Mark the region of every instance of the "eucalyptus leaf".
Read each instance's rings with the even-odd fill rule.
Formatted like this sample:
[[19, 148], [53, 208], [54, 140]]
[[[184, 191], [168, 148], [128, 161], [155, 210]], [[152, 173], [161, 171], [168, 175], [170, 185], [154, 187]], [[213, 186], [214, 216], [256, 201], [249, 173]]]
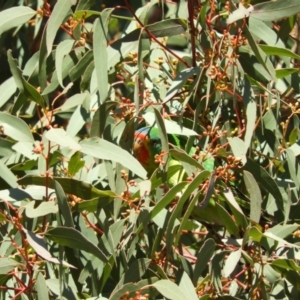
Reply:
[[6, 31], [12, 28], [22, 25], [32, 18], [36, 13], [36, 11], [27, 6], [17, 6], [19, 7], [14, 7], [0, 11], [0, 35], [4, 33]]
[[144, 179], [146, 179], [146, 171], [136, 159], [126, 151], [109, 142], [99, 138], [95, 138], [87, 139], [80, 142], [79, 144], [81, 147], [81, 152], [92, 156], [97, 158], [115, 161], [121, 164], [125, 167], [128, 167], [131, 171], [139, 176]]

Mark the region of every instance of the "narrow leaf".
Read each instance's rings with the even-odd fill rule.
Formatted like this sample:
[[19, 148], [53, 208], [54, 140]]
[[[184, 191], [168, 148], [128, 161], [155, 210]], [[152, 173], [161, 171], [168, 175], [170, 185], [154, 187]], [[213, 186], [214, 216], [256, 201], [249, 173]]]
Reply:
[[268, 192], [272, 194], [275, 199], [279, 209], [283, 210], [283, 200], [282, 195], [276, 183], [273, 178], [269, 175], [267, 171], [259, 165], [250, 159], [248, 159], [248, 160], [244, 167], [244, 170], [248, 171], [253, 175], [260, 186]]
[[128, 34], [119, 40], [117, 41], [123, 42], [121, 43], [128, 42], [137, 41], [140, 37], [145, 39], [150, 37], [147, 31], [148, 31], [153, 35], [156, 37], [161, 37], [179, 35], [185, 32], [187, 28], [186, 23], [181, 19], [166, 19], [168, 20], [163, 20], [153, 24], [145, 26], [147, 30], [139, 28], [132, 31]]
[[268, 1], [254, 5], [254, 10], [251, 14], [251, 17], [259, 19], [266, 22], [269, 21], [273, 21], [294, 15], [295, 15], [300, 12], [299, 0], [279, 0], [274, 2], [272, 1]]
[[94, 32], [93, 36], [94, 44], [94, 60], [97, 79], [99, 95], [100, 97], [100, 102], [102, 103], [106, 101], [108, 96], [108, 90], [109, 86], [108, 81], [108, 66], [107, 61], [108, 57], [107, 52], [107, 42], [105, 33], [107, 29], [108, 23], [108, 17], [105, 21], [101, 17], [95, 20], [94, 27]]
[[194, 270], [193, 279], [193, 283], [196, 284], [200, 276], [202, 276], [202, 272], [208, 267], [208, 264], [214, 253], [216, 245], [213, 239], [212, 238], [208, 238], [203, 244], [197, 254], [197, 261]]
[[63, 59], [65, 55], [69, 54], [70, 50], [71, 51], [74, 44], [74, 41], [72, 40], [65, 40], [58, 44], [58, 45], [56, 49], [55, 56], [55, 64], [57, 76], [58, 81], [62, 88], [63, 86], [64, 88], [63, 81], [62, 71], [63, 67]]
[[84, 153], [100, 159], [110, 160], [115, 161], [119, 163], [125, 167], [129, 169], [134, 173], [144, 179], [146, 179], [147, 173], [140, 163], [130, 154], [126, 151], [115, 145], [103, 139], [97, 137], [92, 138], [84, 140], [80, 142], [81, 150]]
[[278, 56], [283, 57], [287, 57], [295, 59], [300, 60], [300, 56], [292, 51], [288, 49], [276, 46], [264, 45], [259, 45], [260, 48], [268, 55]]
[[185, 188], [188, 183], [189, 182], [180, 182], [166, 193], [161, 199], [155, 206], [152, 210], [151, 213], [151, 219], [152, 219], [163, 209], [170, 203], [173, 201], [174, 201], [175, 196]]
[[199, 186], [204, 180], [208, 179], [210, 172], [205, 170], [198, 174], [193, 180], [187, 187], [180, 198], [168, 222], [167, 229], [166, 237], [167, 251], [171, 252], [171, 248], [173, 244], [173, 240], [174, 240], [172, 233], [175, 222], [177, 219], [182, 210], [183, 206], [187, 200], [191, 195], [196, 192]]
[[56, 258], [52, 257], [52, 256], [48, 250], [46, 244], [41, 236], [23, 228], [23, 230], [25, 234], [29, 244], [35, 251], [39, 256], [48, 261], [57, 264], [61, 264], [68, 267], [75, 268], [75, 267], [71, 265], [64, 261], [61, 261]]
[[0, 96], [1, 94], [0, 103], [0, 108], [5, 104], [16, 91], [17, 87], [15, 83], [15, 81], [13, 77], [10, 77], [10, 78], [3, 82], [0, 86]]
[[1, 161], [0, 162], [0, 168], [1, 172], [0, 173], [0, 177], [2, 177], [11, 187], [15, 188], [19, 185], [17, 183], [17, 179], [16, 177], [8, 167]]
[[80, 145], [63, 129], [61, 128], [52, 128], [46, 132], [45, 137], [50, 141], [64, 148], [65, 147], [69, 148], [69, 149], [77, 151], [81, 149]]
[[169, 280], [161, 280], [151, 285], [154, 287], [165, 297], [168, 299], [177, 300], [192, 300], [187, 296], [186, 291], [183, 292], [175, 283]]
[[195, 288], [190, 278], [186, 272], [183, 272], [179, 285], [179, 287], [184, 294], [185, 292], [186, 297], [190, 300], [198, 300], [199, 298], [196, 293], [195, 290]]
[[237, 265], [241, 257], [241, 249], [240, 249], [236, 251], [232, 251], [229, 255], [225, 262], [224, 268], [223, 269], [224, 273], [224, 277], [227, 278], [229, 277], [232, 272], [233, 272]]
[[16, 59], [13, 59], [11, 50], [7, 51], [8, 60], [11, 72], [12, 72], [15, 82], [21, 93], [22, 93], [28, 98], [29, 98], [34, 101], [38, 104], [42, 106], [44, 106], [44, 100], [40, 94], [35, 87], [34, 87], [25, 80], [20, 69], [18, 68], [17, 61]]
[[234, 138], [229, 137], [227, 138], [232, 150], [233, 154], [236, 158], [240, 158], [242, 163], [245, 164], [247, 160], [246, 155], [247, 150], [246, 145], [244, 141], [237, 137], [232, 137]]
[[246, 150], [250, 147], [253, 134], [255, 128], [256, 114], [256, 106], [255, 95], [253, 90], [250, 85], [249, 81], [245, 78], [244, 85], [243, 98], [243, 102], [246, 107], [247, 125], [244, 139]]
[[97, 257], [103, 262], [107, 262], [107, 258], [101, 250], [94, 244], [89, 240], [82, 235], [82, 233], [77, 230], [73, 228], [59, 227], [58, 225], [58, 227], [51, 229], [45, 233], [46, 237], [52, 240], [60, 245], [70, 247], [70, 248], [82, 250], [92, 254]]
[[[166, 132], [169, 134], [181, 135], [188, 136], [195, 136], [198, 134], [193, 130], [189, 129], [185, 127], [180, 126], [177, 122], [171, 120], [165, 119], [164, 118], [165, 129], [166, 127]], [[147, 123], [151, 126], [155, 123], [155, 114], [152, 112], [148, 112], [143, 115], [143, 116]]]
[[35, 284], [35, 289], [37, 297], [37, 299], [49, 300], [49, 296], [48, 289], [44, 276], [42, 273], [43, 272], [38, 272], [38, 273]]
[[0, 274], [2, 275], [6, 275], [15, 268], [20, 265], [20, 263], [10, 258], [6, 257], [0, 257]]
[[59, 210], [59, 211], [62, 215], [64, 219], [64, 226], [74, 228], [74, 224], [71, 212], [70, 207], [68, 203], [68, 199], [63, 190], [62, 186], [56, 181], [55, 180], [54, 184]]
[[74, 195], [83, 199], [88, 199], [104, 197], [116, 197], [116, 194], [110, 191], [105, 191], [99, 190], [94, 187], [89, 183], [73, 179], [67, 178], [55, 177], [46, 179], [45, 177], [36, 176], [28, 175], [18, 180], [19, 185], [32, 185], [45, 186], [49, 187], [53, 189], [55, 188], [54, 180], [56, 180], [62, 187], [66, 193]]
[[237, 21], [241, 19], [249, 17], [250, 13], [252, 13], [253, 9], [253, 6], [250, 5], [249, 8], [245, 8], [240, 2], [239, 7], [239, 8], [231, 13], [228, 18], [227, 20], [227, 24], [232, 24], [232, 23]]
[[75, 176], [77, 172], [83, 168], [85, 164], [85, 162], [82, 158], [81, 156], [82, 156], [80, 152], [76, 152], [71, 158], [68, 165], [68, 172], [71, 177]]
[[250, 219], [258, 223], [259, 223], [260, 218], [261, 214], [261, 208], [262, 198], [259, 186], [258, 185], [255, 178], [250, 172], [246, 171], [244, 171], [244, 182], [250, 197]]
[[54, 203], [56, 202], [51, 201], [45, 202], [41, 202], [36, 208], [34, 207], [36, 203], [35, 201], [30, 201], [25, 207], [25, 212], [27, 217], [30, 218], [36, 218], [41, 216], [45, 216], [52, 213], [57, 213], [58, 211], [58, 205]]
[[46, 40], [47, 56], [51, 53], [54, 40], [61, 25], [66, 18], [69, 13], [71, 13], [70, 6], [71, 8], [71, 1], [69, 0], [58, 0], [55, 5], [53, 10], [48, 21], [46, 29]]
[[182, 70], [181, 72], [177, 74], [176, 78], [173, 80], [171, 85], [168, 90], [166, 97], [163, 100], [164, 104], [165, 103], [172, 99], [178, 91], [178, 90], [182, 88], [186, 82], [188, 78], [192, 77], [197, 74], [201, 72], [200, 71], [199, 67], [192, 67], [194, 68], [190, 68]]
[[8, 9], [4, 10], [0, 12], [0, 35], [4, 32], [12, 28], [17, 27], [25, 23], [33, 17], [36, 13], [36, 11], [27, 6], [15, 6]]

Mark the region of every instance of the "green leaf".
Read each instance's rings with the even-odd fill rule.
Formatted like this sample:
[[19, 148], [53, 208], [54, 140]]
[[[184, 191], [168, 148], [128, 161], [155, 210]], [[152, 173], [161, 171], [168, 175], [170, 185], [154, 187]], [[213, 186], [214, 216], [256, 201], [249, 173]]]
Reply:
[[248, 41], [249, 46], [253, 52], [255, 56], [255, 57], [260, 64], [260, 67], [263, 67], [265, 72], [267, 72], [268, 76], [266, 77], [265, 77], [268, 81], [272, 80], [276, 80], [275, 71], [275, 70], [272, 63], [268, 57], [266, 55], [259, 47], [254, 39], [247, 26], [245, 26], [244, 29], [244, 33]]
[[199, 277], [202, 276], [202, 272], [208, 267], [208, 264], [213, 255], [215, 250], [216, 244], [212, 238], [207, 238], [204, 242], [199, 251], [197, 254], [197, 259], [196, 264], [194, 269], [193, 280], [194, 285], [197, 284]]
[[253, 175], [260, 186], [268, 192], [272, 194], [275, 199], [276, 203], [277, 204], [279, 209], [283, 210], [283, 200], [282, 195], [276, 183], [264, 168], [263, 168], [252, 160], [248, 159], [247, 163], [244, 166], [244, 170], [248, 171], [249, 172]]
[[247, 190], [250, 197], [250, 219], [258, 223], [259, 223], [260, 218], [261, 214], [261, 210], [262, 198], [260, 190], [255, 178], [250, 172], [246, 171], [244, 171], [244, 182]]
[[1, 161], [0, 162], [0, 171], [1, 169], [0, 177], [4, 179], [11, 187], [15, 187], [15, 189], [18, 185], [17, 183], [17, 179], [16, 177], [8, 167]]
[[63, 65], [63, 59], [65, 55], [69, 54], [69, 53], [72, 49], [74, 45], [74, 41], [72, 40], [65, 40], [58, 44], [58, 45], [56, 49], [55, 56], [55, 64], [57, 76], [58, 81], [62, 88], [63, 86], [64, 88], [63, 81], [62, 71]]
[[149, 299], [155, 299], [157, 295], [157, 293], [153, 293], [153, 289], [150, 288], [152, 287], [151, 283], [155, 283], [158, 280], [157, 277], [147, 277], [149, 278], [136, 282], [130, 282], [125, 284], [117, 290], [114, 290], [111, 294], [109, 298], [109, 300], [120, 300], [125, 295], [129, 297], [136, 297], [137, 293], [135, 292], [140, 292], [140, 298], [144, 297], [143, 295], [147, 294], [149, 295]]
[[264, 231], [264, 236], [268, 238], [270, 238], [282, 244], [287, 246], [288, 247], [294, 247], [300, 249], [300, 246], [296, 244], [290, 243], [274, 234], [270, 231], [269, 230], [265, 232]]
[[140, 37], [146, 39], [150, 37], [145, 28], [153, 35], [156, 37], [161, 37], [179, 35], [185, 32], [187, 28], [185, 21], [182, 19], [166, 19], [168, 20], [163, 20], [150, 25], [144, 26], [146, 27], [142, 29], [140, 28], [134, 30], [122, 38], [118, 40], [120, 42], [125, 43], [123, 42], [128, 42], [137, 41]]
[[298, 72], [298, 69], [294, 68], [284, 68], [275, 70], [276, 72], [276, 77], [279, 79], [284, 78], [288, 76], [297, 72]]
[[[195, 131], [181, 126], [176, 122], [171, 120], [165, 119], [163, 119], [165, 124], [166, 132], [169, 134], [181, 135], [188, 136], [196, 136], [197, 134]], [[143, 115], [143, 116], [147, 123], [151, 126], [155, 123], [155, 114], [152, 112], [148, 112]]]
[[81, 154], [80, 152], [76, 152], [71, 158], [68, 165], [68, 172], [71, 177], [75, 176], [76, 173], [84, 167], [85, 163], [85, 161], [81, 158]]
[[242, 163], [245, 164], [247, 160], [246, 156], [247, 148], [247, 147], [244, 141], [237, 137], [232, 137], [234, 138], [229, 137], [227, 138], [229, 143], [229, 144], [231, 147], [233, 154], [236, 158], [240, 158]]
[[11, 72], [13, 75], [15, 82], [21, 93], [25, 94], [24, 95], [43, 107], [45, 103], [43, 98], [37, 90], [37, 89], [27, 82], [22, 75], [22, 71], [18, 68], [17, 64], [17, 60], [13, 59], [11, 50], [7, 51], [8, 60]]
[[1, 97], [0, 102], [0, 108], [9, 100], [16, 91], [17, 87], [15, 83], [14, 77], [10, 77], [10, 78], [3, 82], [0, 86], [0, 93]]
[[229, 233], [229, 234], [237, 236], [239, 236], [239, 229], [236, 223], [233, 219], [231, 215], [229, 213], [223, 206], [218, 203], [217, 202], [215, 207], [216, 209], [216, 215], [221, 221], [223, 225]]
[[249, 81], [245, 78], [244, 84], [243, 97], [243, 102], [246, 108], [246, 117], [247, 123], [245, 135], [244, 140], [247, 151], [251, 144], [253, 134], [255, 129], [256, 115], [256, 106], [255, 95], [253, 90], [250, 85]]
[[23, 228], [23, 230], [26, 235], [26, 237], [30, 246], [34, 249], [37, 254], [38, 255], [47, 261], [57, 264], [61, 264], [68, 267], [75, 268], [75, 267], [70, 264], [66, 262], [53, 257], [47, 249], [47, 247], [42, 237], [41, 236]]
[[241, 249], [240, 249], [236, 251], [232, 251], [229, 255], [225, 262], [224, 269], [223, 267], [224, 277], [228, 278], [234, 270], [236, 267], [241, 257]]
[[68, 203], [68, 199], [63, 190], [63, 189], [60, 184], [56, 181], [55, 180], [54, 185], [57, 198], [58, 208], [59, 206], [59, 211], [63, 217], [64, 219], [64, 226], [74, 228], [74, 224], [70, 207]]
[[82, 94], [77, 94], [73, 95], [65, 101], [61, 107], [60, 106], [60, 111], [65, 111], [78, 106], [82, 105], [83, 103], [86, 99], [89, 94], [87, 93], [80, 93]]
[[223, 192], [224, 195], [229, 204], [233, 207], [242, 215], [244, 215], [244, 214], [240, 206], [237, 202], [230, 188], [227, 187]]
[[[79, 59], [83, 56], [86, 51], [87, 50], [83, 47], [75, 47], [70, 53], [65, 56], [63, 60], [62, 71], [62, 79], [66, 78], [68, 76], [69, 72], [76, 64]], [[42, 95], [47, 95], [52, 92], [59, 87], [59, 84], [57, 76], [57, 72], [54, 72], [51, 79], [50, 84], [43, 90]], [[68, 85], [68, 86], [73, 85], [71, 81]]]
[[180, 89], [184, 86], [188, 78], [190, 78], [200, 73], [200, 71], [199, 67], [192, 67], [194, 68], [190, 68], [182, 70], [181, 72], [177, 74], [176, 78], [173, 80], [171, 85], [168, 90], [166, 97], [163, 100], [164, 103], [166, 103], [172, 99], [178, 91]]
[[279, 0], [275, 2], [265, 2], [254, 5], [254, 11], [252, 11], [250, 18], [254, 18], [259, 19], [266, 22], [269, 21], [273, 21], [294, 15], [295, 15], [300, 12], [299, 1], [297, 0]]
[[298, 139], [299, 128], [298, 130], [298, 128], [294, 128], [291, 132], [289, 136], [289, 141], [290, 145], [292, 145], [296, 143]]
[[7, 274], [17, 267], [22, 265], [20, 263], [10, 258], [6, 257], [0, 257], [0, 274]]
[[182, 291], [175, 283], [169, 280], [160, 280], [155, 283], [150, 286], [152, 286], [156, 288], [162, 295], [168, 299], [177, 300], [191, 300], [186, 293], [186, 291]]
[[274, 226], [268, 229], [268, 232], [270, 232], [277, 236], [281, 238], [285, 238], [293, 234], [299, 227], [297, 223], [293, 224], [285, 224], [287, 225], [279, 224]]
[[61, 25], [68, 15], [71, 14], [71, 1], [69, 0], [58, 0], [55, 5], [53, 9], [49, 19], [47, 23], [46, 32], [46, 41], [47, 57], [51, 53], [54, 40]]
[[[184, 204], [191, 195], [195, 194], [199, 186], [204, 180], [208, 179], [210, 172], [205, 170], [198, 174], [193, 180], [187, 187], [180, 198], [168, 222], [166, 236], [167, 252], [171, 254], [171, 248], [174, 240], [174, 236], [176, 234], [172, 232], [174, 228], [175, 221], [181, 212]], [[179, 233], [177, 232], [177, 234], [181, 234]]]
[[82, 235], [82, 233], [77, 230], [73, 228], [62, 227], [58, 226], [58, 227], [48, 230], [45, 234], [46, 237], [52, 240], [60, 245], [70, 247], [70, 248], [82, 250], [94, 255], [94, 256], [98, 257], [101, 261], [106, 262], [108, 261], [108, 259], [98, 247]]
[[81, 150], [84, 153], [100, 159], [115, 161], [119, 163], [130, 170], [135, 174], [139, 176], [144, 179], [146, 179], [147, 173], [140, 163], [130, 154], [126, 151], [115, 145], [105, 140], [101, 139], [97, 137], [93, 137], [95, 138], [86, 139], [80, 142]]
[[295, 59], [300, 60], [300, 56], [288, 49], [276, 46], [264, 45], [260, 44], [259, 47], [268, 55], [270, 55], [282, 57], [287, 57]]
[[25, 207], [25, 212], [27, 217], [30, 218], [36, 218], [41, 216], [45, 216], [52, 213], [54, 214], [58, 212], [58, 205], [53, 202], [54, 201], [43, 202], [38, 205], [39, 206], [35, 208], [36, 202], [34, 201], [30, 201]]
[[174, 200], [175, 196], [179, 193], [185, 188], [188, 183], [189, 182], [180, 182], [167, 192], [154, 207], [151, 211], [151, 219], [152, 219], [163, 209]]
[[37, 299], [40, 299], [49, 300], [49, 297], [47, 285], [43, 274], [40, 272], [38, 272], [38, 276], [37, 274], [35, 285], [34, 285], [37, 297]]
[[95, 22], [94, 27], [94, 33], [93, 37], [94, 43], [94, 60], [97, 80], [100, 99], [100, 102], [103, 103], [107, 100], [108, 96], [108, 90], [109, 86], [108, 81], [108, 74], [107, 51], [107, 43], [105, 31], [107, 31], [108, 19], [104, 20], [102, 18], [98, 18]]
[[76, 8], [76, 13], [81, 10], [85, 11], [89, 9], [94, 6], [95, 2], [95, 0], [79, 0], [78, 3], [77, 7]]
[[38, 176], [28, 175], [18, 180], [18, 183], [22, 185], [32, 185], [47, 186], [53, 189], [55, 188], [54, 180], [58, 182], [62, 187], [65, 193], [71, 194], [84, 199], [88, 199], [106, 197], [116, 197], [116, 194], [110, 191], [105, 191], [99, 190], [94, 187], [90, 184], [85, 182], [73, 179], [57, 177], [49, 178], [42, 177]]
[[90, 63], [91, 64], [93, 61], [93, 51], [88, 51], [79, 61], [69, 72], [70, 79], [73, 83], [75, 81], [82, 76], [87, 69]]
[[169, 154], [175, 159], [179, 161], [184, 162], [188, 164], [197, 168], [198, 169], [202, 170], [205, 168], [194, 159], [190, 156], [183, 150], [177, 147], [173, 147], [173, 149], [170, 149]]
[[[162, 149], [165, 153], [168, 153], [169, 151], [168, 137], [167, 134], [164, 120], [160, 112], [154, 107], [153, 109], [155, 117], [156, 124], [158, 128], [160, 140], [161, 141]], [[162, 157], [166, 167], [166, 165], [168, 159], [168, 155], [166, 154]]]
[[[249, 29], [253, 35], [265, 42], [268, 46], [272, 46], [284, 48], [285, 46], [281, 39], [280, 39], [275, 31], [270, 28], [272, 27], [269, 26], [264, 22], [260, 20], [253, 18], [249, 18]], [[264, 50], [265, 54], [269, 54], [265, 52]], [[258, 45], [259, 47], [262, 45]]]
[[181, 291], [185, 293], [186, 297], [190, 300], [198, 300], [199, 298], [196, 293], [195, 288], [190, 278], [186, 272], [183, 272], [179, 285], [179, 287], [181, 290]]
[[282, 268], [284, 270], [294, 270], [298, 272], [300, 271], [300, 267], [297, 265], [296, 264], [294, 260], [290, 259], [281, 259], [279, 258], [275, 260], [271, 263], [271, 265], [275, 270], [279, 270], [281, 272]]
[[229, 16], [227, 20], [227, 24], [232, 24], [232, 23], [245, 18], [248, 18], [252, 11], [253, 11], [253, 7], [251, 6], [250, 6], [247, 8], [243, 6], [241, 2], [240, 1], [239, 7], [238, 9], [232, 12]]
[[297, 162], [296, 156], [295, 156], [293, 151], [290, 149], [286, 149], [286, 156], [288, 165], [289, 173], [290, 171], [290, 176], [294, 183], [297, 188], [298, 190], [300, 186], [299, 171], [299, 165]]
[[151, 263], [151, 259], [143, 258], [135, 260], [131, 265], [130, 265], [128, 269], [122, 276], [122, 277], [111, 294], [111, 295], [115, 294], [118, 290], [122, 288], [123, 285], [127, 283], [131, 283], [139, 281], [143, 276], [149, 267]]
[[[173, 242], [174, 247], [177, 247], [181, 236], [180, 234], [190, 220], [189, 218], [192, 212], [193, 211], [197, 201], [198, 201], [199, 197], [202, 193], [202, 191], [199, 191], [194, 197], [190, 203], [189, 204], [182, 218], [181, 219], [180, 225], [177, 231], [178, 233]], [[209, 200], [211, 193], [209, 194], [207, 198]]]
[[22, 25], [32, 18], [35, 14], [36, 16], [36, 11], [27, 6], [17, 6], [4, 10], [0, 11], [0, 35], [9, 30], [12, 28]]
[[62, 147], [63, 148], [67, 147], [68, 148], [76, 151], [81, 150], [81, 148], [79, 144], [63, 129], [61, 128], [52, 128], [46, 132], [45, 137], [50, 141]]
[[254, 242], [260, 242], [263, 236], [263, 234], [258, 228], [254, 227], [253, 227], [251, 228], [250, 228], [249, 232], [249, 236], [251, 237]]

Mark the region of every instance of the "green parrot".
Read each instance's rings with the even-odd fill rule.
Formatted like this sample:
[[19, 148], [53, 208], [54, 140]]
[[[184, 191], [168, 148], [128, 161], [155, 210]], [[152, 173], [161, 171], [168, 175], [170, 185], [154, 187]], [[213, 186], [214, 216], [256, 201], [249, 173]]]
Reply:
[[144, 127], [139, 129], [135, 132], [133, 148], [134, 155], [146, 170], [150, 176], [159, 165], [155, 162], [155, 156], [160, 154], [162, 150], [162, 147], [159, 135], [158, 129], [155, 127]]
[[[160, 154], [162, 150], [162, 146], [158, 128], [154, 127], [145, 127], [138, 129], [135, 133], [134, 139], [133, 150], [135, 156], [147, 171], [150, 176], [159, 165], [155, 162], [155, 156]], [[181, 140], [174, 134], [170, 134], [168, 137], [169, 142], [174, 145], [180, 148], [183, 148], [181, 144], [182, 144]], [[204, 162], [204, 168], [208, 170], [212, 170], [214, 168], [213, 163], [211, 159]], [[196, 147], [192, 147], [190, 155], [196, 152], [195, 151]], [[177, 163], [171, 158], [168, 162], [172, 164]]]

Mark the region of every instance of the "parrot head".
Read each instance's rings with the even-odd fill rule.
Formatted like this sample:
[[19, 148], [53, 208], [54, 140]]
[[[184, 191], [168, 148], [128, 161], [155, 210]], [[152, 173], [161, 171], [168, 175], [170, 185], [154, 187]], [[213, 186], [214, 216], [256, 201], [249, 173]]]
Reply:
[[135, 132], [133, 148], [134, 155], [148, 172], [148, 174], [152, 174], [153, 172], [158, 166], [155, 162], [155, 155], [160, 154], [162, 150], [161, 140], [159, 136], [158, 129], [154, 127], [144, 127], [139, 129]]

